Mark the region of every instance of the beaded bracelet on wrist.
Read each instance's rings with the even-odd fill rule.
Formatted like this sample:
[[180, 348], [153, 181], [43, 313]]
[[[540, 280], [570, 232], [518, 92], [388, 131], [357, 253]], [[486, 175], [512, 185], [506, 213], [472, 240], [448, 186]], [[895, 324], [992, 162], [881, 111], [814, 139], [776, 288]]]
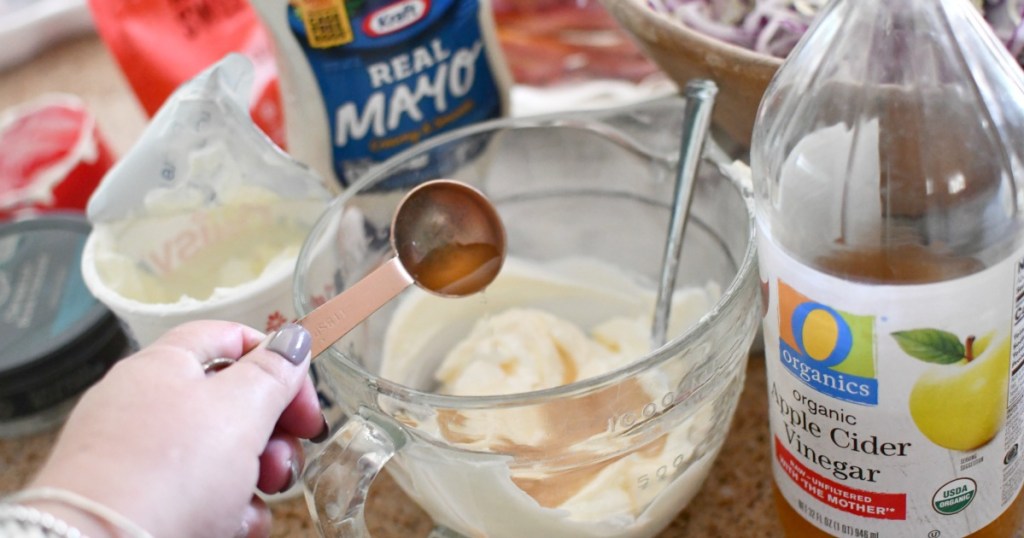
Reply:
[[14, 538], [86, 538], [79, 530], [50, 514], [31, 507], [7, 503], [0, 503], [0, 536]]
[[[51, 518], [56, 522], [62, 523], [67, 530], [67, 534], [52, 534], [52, 530], [50, 534], [21, 534], [16, 536], [82, 538], [86, 538], [84, 534], [51, 515], [22, 504], [32, 502], [49, 502], [64, 505], [94, 519], [110, 530], [110, 534], [118, 538], [152, 538], [152, 535], [129, 519], [112, 509], [98, 502], [68, 490], [48, 487], [22, 490], [0, 499], [0, 506], [24, 508]], [[6, 519], [0, 519], [0, 530], [5, 532], [4, 521], [13, 520], [11, 515]], [[0, 532], [0, 538], [6, 538], [6, 534]], [[26, 525], [31, 522], [20, 521]], [[33, 519], [32, 524], [38, 526]]]

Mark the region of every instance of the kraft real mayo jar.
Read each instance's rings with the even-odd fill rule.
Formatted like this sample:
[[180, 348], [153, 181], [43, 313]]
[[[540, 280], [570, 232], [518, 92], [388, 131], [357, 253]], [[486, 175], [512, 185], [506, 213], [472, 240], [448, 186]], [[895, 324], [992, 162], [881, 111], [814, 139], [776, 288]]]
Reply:
[[[311, 166], [325, 178], [335, 178], [337, 190], [344, 188], [372, 166], [432, 135], [508, 114], [511, 77], [496, 36], [489, 0], [368, 0], [360, 3], [341, 0], [251, 0], [273, 37], [284, 103], [289, 151], [293, 157]], [[418, 173], [431, 173], [440, 163], [424, 162]]]

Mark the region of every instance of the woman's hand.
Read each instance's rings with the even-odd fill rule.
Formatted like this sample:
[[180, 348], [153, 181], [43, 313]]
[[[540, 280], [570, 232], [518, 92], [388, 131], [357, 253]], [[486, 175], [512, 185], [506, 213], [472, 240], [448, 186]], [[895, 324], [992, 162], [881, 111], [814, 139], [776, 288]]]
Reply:
[[[308, 372], [310, 336], [303, 328], [290, 324], [267, 339], [256, 330], [229, 321], [190, 322], [174, 329], [149, 346], [117, 363], [100, 382], [87, 391], [71, 414], [48, 461], [30, 487], [53, 487], [68, 490], [108, 506], [158, 537], [199, 537], [268, 536], [270, 511], [254, 493], [256, 487], [269, 494], [286, 490], [297, 478], [303, 463], [299, 439], [326, 436], [326, 425]], [[32, 503], [73, 523], [95, 529], [95, 521], [84, 520], [62, 505]], [[204, 373], [204, 363], [218, 357], [238, 360], [217, 373]]]

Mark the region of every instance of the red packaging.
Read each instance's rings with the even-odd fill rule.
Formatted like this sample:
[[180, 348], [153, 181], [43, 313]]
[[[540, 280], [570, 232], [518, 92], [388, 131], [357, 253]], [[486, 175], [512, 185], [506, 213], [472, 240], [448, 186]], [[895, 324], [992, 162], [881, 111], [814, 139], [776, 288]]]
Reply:
[[280, 147], [285, 147], [284, 121], [277, 79], [277, 72], [269, 39], [254, 11], [246, 0], [89, 0], [89, 7], [99, 34], [114, 57], [146, 112], [152, 116], [176, 88], [231, 52], [243, 53], [253, 62], [255, 69], [250, 111], [255, 124]]
[[0, 220], [38, 212], [65, 210], [84, 211], [89, 198], [116, 159], [99, 132], [95, 117], [89, 112], [81, 99], [71, 94], [48, 94], [5, 111], [0, 118], [0, 183]]

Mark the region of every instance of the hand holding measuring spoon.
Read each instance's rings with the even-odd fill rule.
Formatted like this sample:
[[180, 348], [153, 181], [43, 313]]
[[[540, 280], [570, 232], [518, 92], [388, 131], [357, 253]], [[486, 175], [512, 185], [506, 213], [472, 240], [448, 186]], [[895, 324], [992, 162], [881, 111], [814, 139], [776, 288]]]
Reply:
[[397, 254], [360, 280], [298, 321], [313, 337], [311, 354], [314, 358], [414, 282], [424, 290], [443, 296], [458, 297], [470, 295], [481, 291], [495, 279], [505, 259], [505, 230], [496, 210], [481, 192], [463, 183], [451, 180], [435, 180], [424, 183], [407, 193], [396, 209], [391, 228], [391, 244]]
[[[441, 296], [464, 296], [483, 290], [497, 275], [505, 258], [505, 232], [495, 209], [480, 192], [457, 181], [439, 180], [423, 184], [406, 194], [392, 219], [391, 241], [397, 255], [298, 322], [312, 335], [312, 340], [298, 327], [288, 326], [267, 338], [249, 327], [225, 321], [197, 321], [172, 329], [156, 343], [119, 362], [106, 377], [82, 397], [42, 471], [15, 500], [55, 516], [91, 535], [107, 536], [118, 526], [123, 534], [136, 536], [269, 535], [270, 513], [263, 501], [252, 493], [253, 485], [268, 493], [284, 491], [294, 483], [304, 462], [298, 439], [325, 438], [328, 433], [315, 392], [306, 373], [310, 355], [317, 355], [412, 283]], [[168, 455], [179, 455], [172, 466], [167, 464]], [[230, 368], [216, 375], [204, 375], [226, 367]]]

